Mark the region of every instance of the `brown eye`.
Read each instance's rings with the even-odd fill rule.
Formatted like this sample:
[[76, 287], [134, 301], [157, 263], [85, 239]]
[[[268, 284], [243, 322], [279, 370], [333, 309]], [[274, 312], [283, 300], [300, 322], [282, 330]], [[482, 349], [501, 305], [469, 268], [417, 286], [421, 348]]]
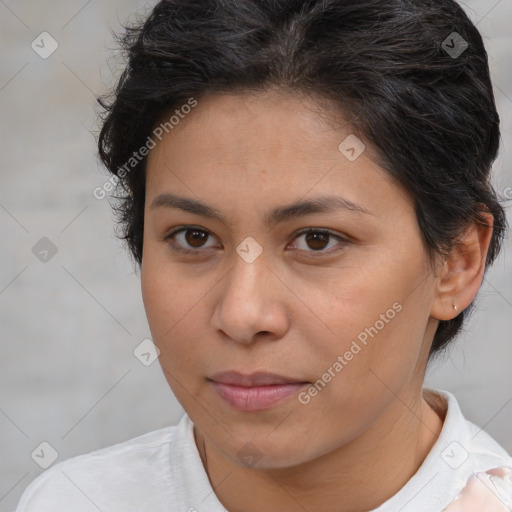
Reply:
[[176, 229], [164, 237], [164, 240], [169, 242], [172, 248], [178, 251], [191, 253], [195, 252], [199, 253], [201, 249], [209, 249], [214, 246], [206, 244], [210, 238], [214, 238], [205, 230], [194, 227], [187, 227], [185, 228]]
[[[298, 233], [295, 239], [294, 248], [299, 250], [302, 252], [312, 254], [316, 252], [320, 255], [327, 255], [343, 249], [349, 242], [342, 237], [329, 231], [319, 229], [309, 228], [299, 233]], [[302, 238], [304, 240], [300, 243], [296, 242]], [[336, 246], [340, 246], [337, 249]]]
[[328, 244], [329, 239], [331, 235], [320, 232], [311, 232], [306, 234], [305, 239], [307, 244], [309, 248], [316, 250], [320, 250], [325, 248]]
[[199, 230], [195, 230], [189, 229], [184, 232], [185, 234], [185, 239], [188, 244], [193, 247], [197, 248], [202, 246], [209, 236], [206, 232]]

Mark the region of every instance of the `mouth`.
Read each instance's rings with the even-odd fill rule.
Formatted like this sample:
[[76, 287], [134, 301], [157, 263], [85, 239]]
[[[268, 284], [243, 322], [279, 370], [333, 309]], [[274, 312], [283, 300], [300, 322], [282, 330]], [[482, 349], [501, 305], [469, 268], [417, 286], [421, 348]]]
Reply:
[[311, 383], [271, 373], [258, 372], [251, 374], [243, 374], [233, 371], [218, 373], [207, 379], [212, 385], [218, 396], [232, 408], [239, 411], [256, 411], [269, 409], [274, 406], [297, 394], [301, 388]]

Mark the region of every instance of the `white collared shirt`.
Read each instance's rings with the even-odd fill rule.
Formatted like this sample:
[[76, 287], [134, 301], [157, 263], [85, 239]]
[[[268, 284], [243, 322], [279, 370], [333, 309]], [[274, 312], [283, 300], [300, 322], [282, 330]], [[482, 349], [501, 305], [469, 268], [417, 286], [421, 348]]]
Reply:
[[[55, 465], [36, 478], [26, 489], [19, 503], [17, 512], [127, 512], [226, 512], [212, 489], [195, 443], [191, 419], [186, 414], [178, 424], [148, 433], [119, 444], [66, 460]], [[372, 512], [440, 512], [456, 498], [472, 474], [501, 466], [512, 467], [512, 457], [486, 433], [465, 419], [454, 396], [445, 391], [435, 391], [447, 404], [447, 412], [440, 436], [420, 468], [399, 492]]]

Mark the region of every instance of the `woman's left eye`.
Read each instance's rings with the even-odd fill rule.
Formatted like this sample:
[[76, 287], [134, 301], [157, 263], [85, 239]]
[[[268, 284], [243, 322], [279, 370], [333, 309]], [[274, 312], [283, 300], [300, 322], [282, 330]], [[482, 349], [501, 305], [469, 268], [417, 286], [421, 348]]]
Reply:
[[[298, 247], [299, 250], [310, 252], [330, 253], [336, 251], [325, 250], [337, 245], [341, 243], [342, 247], [348, 241], [338, 235], [326, 230], [320, 229], [309, 228], [297, 234], [295, 240], [301, 239], [299, 237], [304, 237], [304, 242], [303, 247]], [[329, 239], [334, 239], [335, 243], [329, 246]]]
[[[336, 234], [324, 229], [308, 228], [296, 234], [293, 240], [295, 241], [293, 248], [301, 251], [325, 254], [335, 252], [330, 250], [333, 246], [340, 245], [344, 246], [347, 242], [347, 240]], [[190, 226], [188, 227], [182, 227], [174, 230], [164, 237], [164, 240], [170, 242], [172, 248], [180, 252], [194, 253], [200, 251], [197, 249], [212, 248], [216, 245], [207, 245], [206, 242], [213, 238], [209, 232], [201, 228]], [[301, 239], [303, 236], [303, 243], [298, 245], [296, 241]]]

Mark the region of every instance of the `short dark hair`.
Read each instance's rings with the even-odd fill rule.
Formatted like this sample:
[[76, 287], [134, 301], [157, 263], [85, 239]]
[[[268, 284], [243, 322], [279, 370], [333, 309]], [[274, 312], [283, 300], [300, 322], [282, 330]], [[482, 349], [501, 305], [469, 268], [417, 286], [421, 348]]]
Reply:
[[[446, 255], [461, 234], [473, 223], [488, 225], [482, 213], [488, 210], [495, 219], [486, 268], [498, 255], [507, 225], [505, 213], [489, 181], [491, 167], [499, 148], [499, 117], [495, 106], [486, 53], [481, 35], [460, 6], [454, 0], [160, 0], [145, 21], [128, 27], [119, 40], [129, 62], [111, 95], [98, 99], [104, 110], [98, 145], [100, 158], [112, 174], [118, 176], [121, 192], [114, 207], [124, 240], [137, 264], [142, 263], [146, 157], [136, 161], [129, 173], [125, 168], [134, 151], [144, 145], [163, 114], [207, 93], [257, 92], [274, 87], [336, 102], [346, 120], [376, 148], [380, 163], [408, 192], [414, 201], [416, 216], [431, 262], [435, 255]], [[443, 349], [458, 333], [473, 304], [452, 320], [440, 322], [432, 344], [431, 355]]]

